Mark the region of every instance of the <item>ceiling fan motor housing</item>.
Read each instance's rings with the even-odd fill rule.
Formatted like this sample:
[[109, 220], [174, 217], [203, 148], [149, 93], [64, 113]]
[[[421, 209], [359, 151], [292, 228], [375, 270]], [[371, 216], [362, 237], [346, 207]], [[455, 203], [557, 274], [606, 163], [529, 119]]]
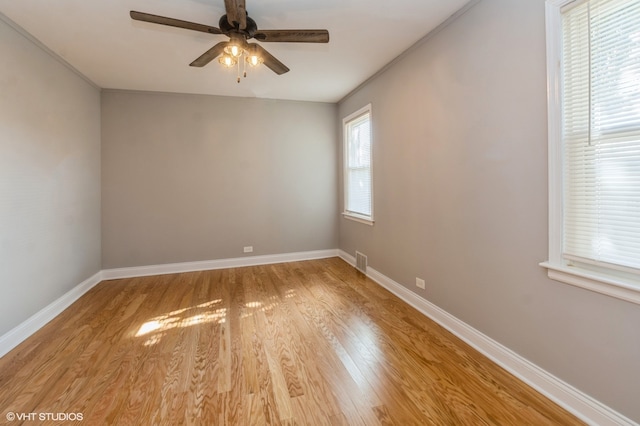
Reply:
[[230, 24], [227, 19], [227, 15], [225, 14], [220, 18], [219, 23], [219, 27], [222, 33], [228, 35], [231, 33], [237, 33], [245, 35], [247, 39], [252, 38], [257, 31], [257, 24], [253, 19], [248, 16], [246, 18], [246, 29], [239, 29], [239, 23], [234, 22], [234, 26]]

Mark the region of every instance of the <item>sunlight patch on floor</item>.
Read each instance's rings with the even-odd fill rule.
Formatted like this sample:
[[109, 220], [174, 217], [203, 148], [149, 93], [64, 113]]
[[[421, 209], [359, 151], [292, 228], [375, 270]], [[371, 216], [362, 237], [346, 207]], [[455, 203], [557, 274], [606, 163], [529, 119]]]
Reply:
[[134, 336], [135, 337], [147, 336], [144, 346], [150, 346], [158, 343], [166, 331], [177, 328], [184, 328], [206, 323], [216, 323], [221, 324], [226, 321], [227, 308], [214, 308], [222, 303], [222, 299], [218, 299], [187, 308], [175, 310], [160, 316], [151, 319], [143, 323], [138, 329]]

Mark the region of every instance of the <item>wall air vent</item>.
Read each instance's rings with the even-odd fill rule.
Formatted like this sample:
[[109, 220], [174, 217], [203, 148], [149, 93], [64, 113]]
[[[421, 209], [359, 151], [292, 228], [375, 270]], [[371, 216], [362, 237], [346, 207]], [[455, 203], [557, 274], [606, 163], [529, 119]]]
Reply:
[[366, 275], [367, 271], [367, 256], [357, 251], [356, 252], [356, 269]]

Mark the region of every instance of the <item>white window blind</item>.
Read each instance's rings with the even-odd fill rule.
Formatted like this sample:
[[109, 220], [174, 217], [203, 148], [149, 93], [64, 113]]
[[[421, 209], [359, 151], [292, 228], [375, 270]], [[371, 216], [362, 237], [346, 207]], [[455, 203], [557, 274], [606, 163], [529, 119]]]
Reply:
[[368, 106], [344, 119], [345, 147], [344, 157], [345, 161], [345, 214], [366, 219], [372, 221], [373, 214], [372, 191], [372, 173], [371, 120], [370, 107]]
[[640, 0], [590, 0], [573, 2], [562, 10], [562, 78], [563, 208], [563, 240], [562, 255], [570, 264], [574, 262], [633, 273], [640, 273]]

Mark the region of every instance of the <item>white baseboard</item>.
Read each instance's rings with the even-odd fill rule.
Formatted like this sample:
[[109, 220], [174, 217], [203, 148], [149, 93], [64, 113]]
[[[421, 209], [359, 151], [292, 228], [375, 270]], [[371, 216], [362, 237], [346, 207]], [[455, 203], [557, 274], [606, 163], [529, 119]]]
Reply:
[[101, 272], [98, 272], [75, 287], [50, 304], [30, 317], [29, 318], [0, 337], [0, 357], [2, 357], [61, 313], [73, 303], [102, 280]]
[[252, 256], [237, 258], [203, 261], [155, 265], [102, 270], [102, 274], [103, 280], [118, 279], [178, 273], [220, 269], [250, 266], [319, 259], [333, 257], [337, 257], [339, 253], [337, 249], [324, 250], [257, 256]]
[[[372, 268], [367, 266], [367, 276], [425, 315], [438, 323], [503, 368], [588, 424], [604, 426], [608, 425], [615, 426], [625, 425], [632, 426], [638, 424], [551, 374], [445, 311], [396, 282]], [[339, 249], [339, 256], [348, 263], [355, 266], [355, 257]]]

